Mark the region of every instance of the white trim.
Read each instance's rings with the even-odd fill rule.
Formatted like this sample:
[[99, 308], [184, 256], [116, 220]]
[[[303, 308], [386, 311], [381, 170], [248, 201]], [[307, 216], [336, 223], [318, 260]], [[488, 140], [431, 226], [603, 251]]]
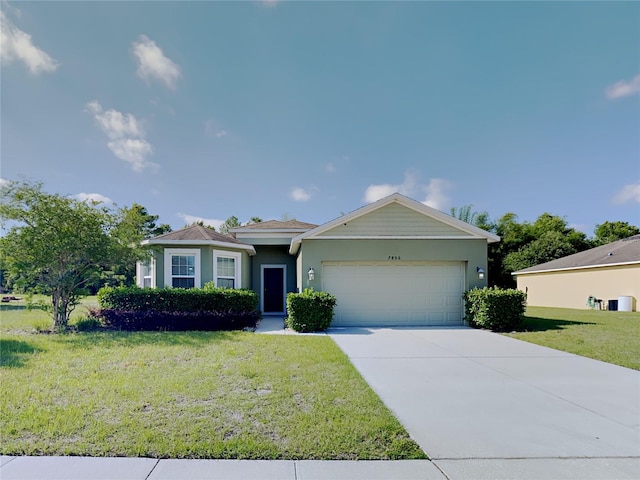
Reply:
[[540, 273], [558, 272], [589, 269], [609, 267], [625, 266], [630, 265], [640, 265], [640, 261], [633, 261], [629, 262], [624, 262], [607, 264], [595, 265], [578, 266], [572, 267], [556, 268], [540, 270], [525, 272], [524, 271], [511, 273], [512, 276], [524, 275], [528, 275]]
[[256, 255], [255, 249], [252, 245], [227, 242], [223, 242], [211, 240], [173, 240], [151, 239], [141, 241], [143, 245], [153, 244], [162, 245], [195, 245], [202, 246], [207, 245], [216, 247], [233, 248], [243, 250], [247, 250], [250, 255]]
[[194, 287], [199, 288], [202, 286], [201, 281], [201, 249], [190, 249], [184, 248], [180, 249], [174, 248], [165, 248], [164, 253], [164, 284], [165, 288], [172, 288], [172, 281], [173, 277], [171, 269], [171, 257], [175, 255], [177, 256], [182, 255], [188, 256], [191, 255], [195, 256], [194, 265], [195, 269], [194, 282]]
[[311, 229], [309, 228], [286, 228], [282, 229], [276, 228], [266, 228], [262, 229], [254, 228], [237, 228], [230, 231], [235, 234], [240, 233], [245, 233], [275, 234], [279, 234], [288, 233], [297, 234], [305, 232]]
[[217, 266], [217, 259], [221, 257], [224, 258], [234, 258], [235, 273], [234, 284], [234, 289], [238, 289], [242, 288], [242, 280], [241, 276], [242, 270], [241, 266], [242, 258], [241, 254], [238, 252], [227, 251], [217, 250], [213, 250], [213, 280], [217, 288], [218, 285], [217, 282], [218, 277]]
[[404, 236], [400, 235], [380, 235], [376, 236], [356, 235], [337, 235], [335, 236], [319, 236], [315, 239], [322, 240], [327, 239], [334, 240], [347, 239], [351, 240], [355, 239], [360, 240], [396, 240], [400, 239], [411, 240], [422, 240], [426, 239], [433, 240], [478, 240], [478, 237], [472, 236], [457, 236], [453, 235], [445, 236], [432, 236], [408, 235]]
[[[328, 237], [319, 237], [319, 235], [340, 225], [358, 218], [378, 209], [393, 203], [397, 203], [452, 227], [463, 231], [475, 238], [483, 238], [487, 240], [487, 244], [500, 241], [500, 237], [491, 233], [469, 224], [405, 196], [398, 193], [394, 193], [377, 201], [362, 207], [297, 236], [292, 239], [289, 251], [290, 254], [296, 254], [304, 238], [330, 238]], [[369, 238], [384, 238], [382, 237], [366, 237]], [[399, 237], [398, 238], [406, 239], [409, 237]], [[444, 239], [448, 237], [436, 237]]]
[[[262, 264], [260, 272], [260, 310], [263, 314], [270, 315], [282, 315], [286, 314], [286, 306], [287, 284], [287, 264]], [[279, 312], [272, 312], [264, 313], [264, 268], [281, 268], [283, 271], [283, 311]]]
[[[148, 260], [149, 264], [150, 276], [150, 288], [156, 288], [156, 266], [155, 257], [151, 256]], [[145, 288], [144, 285], [144, 278], [146, 278], [142, 275], [142, 271], [143, 265], [147, 262], [143, 261], [137, 261], [136, 264], [136, 285], [141, 288]]]
[[286, 238], [290, 239], [301, 233], [303, 233], [308, 230], [300, 230], [296, 232], [274, 232], [258, 231], [236, 232], [240, 234], [235, 237], [240, 240], [246, 238]]

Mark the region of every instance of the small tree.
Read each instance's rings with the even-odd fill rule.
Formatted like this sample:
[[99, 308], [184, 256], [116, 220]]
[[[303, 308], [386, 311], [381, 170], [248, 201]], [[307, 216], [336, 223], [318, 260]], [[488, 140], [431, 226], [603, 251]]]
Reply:
[[54, 330], [63, 330], [67, 328], [70, 315], [85, 292], [86, 285], [99, 274], [102, 268], [117, 263], [117, 256], [130, 252], [116, 242], [110, 234], [117, 217], [103, 207], [56, 194], [44, 193], [41, 183], [10, 182], [0, 189], [0, 219], [11, 222], [11, 226], [6, 236], [0, 239], [0, 262], [6, 270], [12, 284], [19, 287], [36, 289], [50, 296]]

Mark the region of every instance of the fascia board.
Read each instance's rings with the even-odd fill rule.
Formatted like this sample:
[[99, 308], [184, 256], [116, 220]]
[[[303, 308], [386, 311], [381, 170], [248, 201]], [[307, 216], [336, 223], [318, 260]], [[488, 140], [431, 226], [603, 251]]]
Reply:
[[198, 246], [214, 246], [228, 248], [233, 248], [247, 251], [251, 255], [256, 255], [255, 248], [251, 245], [222, 242], [211, 240], [159, 240], [147, 239], [142, 242], [143, 245], [163, 245], [174, 246], [178, 245], [183, 246], [187, 246], [191, 245]]
[[525, 275], [529, 275], [541, 273], [547, 273], [569, 271], [579, 270], [600, 268], [609, 267], [626, 266], [631, 265], [640, 265], [640, 261], [632, 261], [630, 262], [624, 262], [607, 264], [591, 265], [578, 266], [570, 267], [549, 269], [530, 271], [527, 272], [523, 271], [512, 272], [511, 275], [514, 276]]

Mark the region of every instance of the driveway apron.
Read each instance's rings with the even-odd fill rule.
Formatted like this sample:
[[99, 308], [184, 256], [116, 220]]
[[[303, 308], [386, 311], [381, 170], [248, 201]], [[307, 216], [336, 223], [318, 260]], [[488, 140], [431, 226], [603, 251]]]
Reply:
[[559, 463], [566, 469], [567, 460], [588, 459], [621, 469], [614, 478], [640, 478], [640, 372], [524, 342], [490, 332], [465, 328], [336, 328], [329, 331], [331, 337], [350, 358], [353, 364], [427, 454], [446, 473], [456, 471], [455, 478], [463, 478], [466, 466], [477, 479], [479, 471], [471, 466], [488, 465], [489, 477], [497, 475], [491, 460], [502, 460], [501, 468], [511, 461], [521, 475], [523, 462], [537, 460], [536, 469], [545, 458], [548, 466]]

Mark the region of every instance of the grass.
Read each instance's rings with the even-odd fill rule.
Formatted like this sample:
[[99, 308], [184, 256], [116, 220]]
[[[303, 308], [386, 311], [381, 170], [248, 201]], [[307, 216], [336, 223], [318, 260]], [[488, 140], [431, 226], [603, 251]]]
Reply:
[[630, 368], [640, 370], [640, 312], [630, 312], [568, 309], [541, 307], [527, 307], [523, 332], [511, 333], [510, 336], [530, 342]]
[[1, 308], [0, 373], [3, 394], [0, 398], [0, 453], [8, 455], [52, 455], [139, 456], [161, 458], [326, 459], [406, 459], [427, 457], [328, 336], [264, 336], [246, 332], [144, 332], [140, 333], [108, 332], [58, 334], [33, 334], [33, 328], [47, 321], [46, 313], [12, 306]]

